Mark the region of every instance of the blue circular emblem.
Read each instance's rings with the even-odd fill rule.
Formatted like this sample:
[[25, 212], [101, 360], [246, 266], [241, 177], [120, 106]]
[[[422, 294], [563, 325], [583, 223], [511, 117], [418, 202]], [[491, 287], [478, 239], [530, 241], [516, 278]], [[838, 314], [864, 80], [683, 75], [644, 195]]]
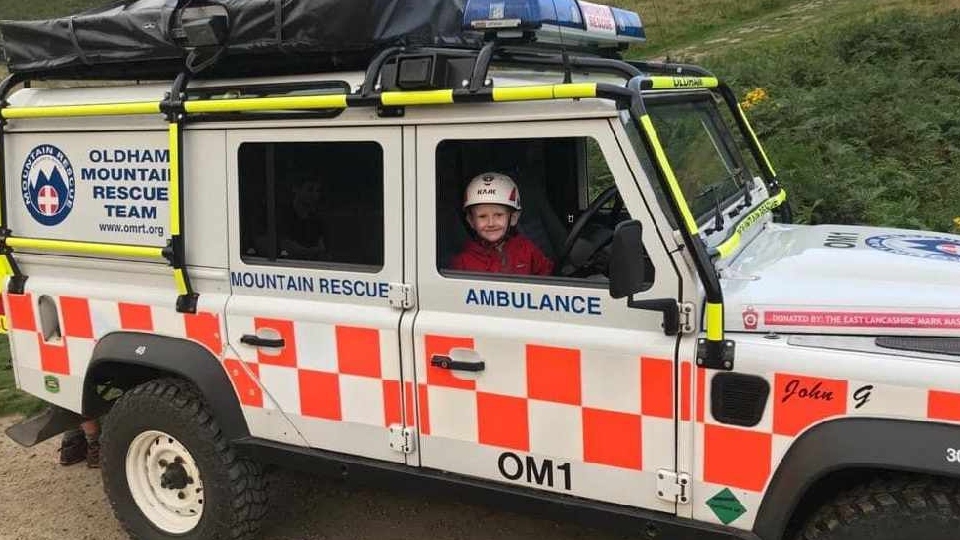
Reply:
[[954, 237], [941, 237], [906, 234], [889, 234], [867, 238], [866, 244], [875, 249], [891, 253], [929, 259], [953, 262], [960, 262], [960, 238]]
[[44, 144], [36, 147], [29, 153], [24, 163], [21, 176], [21, 187], [24, 204], [34, 219], [41, 224], [47, 226], [56, 226], [67, 218], [73, 208], [75, 197], [75, 181], [74, 170], [67, 156], [55, 146]]

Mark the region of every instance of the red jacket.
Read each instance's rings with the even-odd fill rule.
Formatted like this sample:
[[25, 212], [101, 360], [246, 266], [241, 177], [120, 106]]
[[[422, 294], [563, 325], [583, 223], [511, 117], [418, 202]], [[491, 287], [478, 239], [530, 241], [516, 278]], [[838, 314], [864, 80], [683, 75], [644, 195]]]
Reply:
[[467, 242], [463, 250], [452, 259], [452, 269], [456, 270], [527, 275], [539, 275], [544, 276], [551, 275], [554, 265], [553, 261], [546, 257], [536, 245], [522, 235], [517, 234], [496, 245], [491, 245], [474, 239]]

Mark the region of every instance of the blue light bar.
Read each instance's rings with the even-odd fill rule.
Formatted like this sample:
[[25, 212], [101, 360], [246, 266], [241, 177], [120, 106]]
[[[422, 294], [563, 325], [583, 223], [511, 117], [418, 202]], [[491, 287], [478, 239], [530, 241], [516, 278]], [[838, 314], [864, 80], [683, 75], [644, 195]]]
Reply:
[[463, 29], [471, 31], [478, 31], [504, 38], [521, 37], [532, 33], [538, 42], [554, 43], [573, 46], [609, 48], [645, 41], [645, 34], [640, 16], [635, 12], [579, 0], [468, 0], [464, 12]]

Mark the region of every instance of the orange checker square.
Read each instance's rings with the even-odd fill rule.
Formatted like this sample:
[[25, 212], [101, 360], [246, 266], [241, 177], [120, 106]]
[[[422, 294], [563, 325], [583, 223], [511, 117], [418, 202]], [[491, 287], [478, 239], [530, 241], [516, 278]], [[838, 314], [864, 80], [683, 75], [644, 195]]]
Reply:
[[771, 469], [772, 437], [770, 433], [756, 432], [707, 424], [704, 428], [705, 432], [704, 453], [704, 480], [711, 483], [731, 486], [757, 492], [762, 491], [770, 475]]
[[419, 414], [417, 424], [419, 432], [423, 435], [430, 435], [430, 422], [429, 409], [428, 386], [424, 384], [419, 384], [417, 389], [418, 395], [418, 410]]
[[794, 436], [822, 419], [846, 413], [847, 393], [847, 382], [842, 380], [826, 379], [788, 374], [776, 374], [775, 378], [773, 423], [775, 434]]
[[392, 424], [403, 424], [402, 409], [402, 402], [400, 381], [392, 380], [383, 380], [382, 383], [384, 406], [384, 410], [385, 426], [389, 427]]
[[339, 378], [337, 374], [319, 372], [308, 370], [298, 370], [301, 415], [334, 420], [341, 420], [342, 416], [339, 383]]
[[642, 470], [642, 416], [611, 411], [583, 408], [583, 442], [584, 462], [595, 463], [636, 470]]
[[136, 330], [153, 331], [152, 311], [150, 306], [138, 304], [126, 303], [122, 302], [118, 304], [121, 328], [125, 330]]
[[254, 318], [254, 327], [259, 336], [263, 330], [270, 330], [278, 334], [284, 342], [283, 348], [271, 349], [257, 348], [258, 363], [282, 367], [297, 367], [297, 351], [295, 337], [294, 325], [292, 321], [263, 318]]
[[706, 370], [703, 368], [696, 368], [696, 422], [704, 423], [705, 410], [705, 386]]
[[644, 416], [649, 416], [670, 419], [674, 417], [673, 386], [673, 361], [651, 358], [641, 358], [641, 411]]
[[482, 444], [523, 451], [529, 451], [529, 425], [527, 401], [522, 398], [477, 392], [478, 441]]
[[689, 421], [691, 417], [690, 413], [691, 405], [692, 367], [690, 362], [685, 361], [681, 363], [681, 392], [680, 415], [682, 421]]
[[575, 405], [581, 405], [581, 356], [579, 350], [535, 345], [526, 345], [527, 391], [528, 397], [532, 399]]
[[380, 335], [377, 329], [337, 326], [335, 330], [337, 347], [338, 363], [340, 373], [375, 378], [381, 378], [381, 366]]
[[405, 421], [406, 425], [416, 425], [415, 408], [415, 398], [414, 394], [415, 388], [413, 383], [408, 381], [403, 384], [404, 391], [403, 396], [404, 403]]
[[219, 316], [212, 313], [201, 312], [194, 314], [184, 314], [184, 320], [187, 337], [199, 342], [211, 350], [215, 355], [220, 356], [222, 353], [222, 342], [220, 332]]
[[956, 393], [941, 391], [930, 391], [928, 394], [928, 410], [927, 414], [929, 419], [943, 420], [956, 422], [960, 422], [960, 394]]
[[41, 334], [37, 334], [37, 338], [39, 343], [39, 348], [42, 371], [47, 372], [65, 375], [70, 375], [70, 371], [66, 338], [64, 338], [60, 344], [50, 344], [45, 342]]
[[6, 294], [7, 299], [10, 311], [9, 316], [11, 328], [15, 330], [21, 330], [35, 332], [37, 331], [33, 307], [32, 296], [29, 294]]
[[251, 371], [249, 372], [244, 369], [244, 363], [236, 359], [225, 359], [224, 366], [236, 390], [240, 400], [243, 405], [255, 407], [263, 407], [263, 396], [262, 391], [255, 379], [250, 376], [250, 372], [255, 377], [259, 378], [259, 366], [254, 363], [246, 363], [246, 367]]
[[457, 348], [474, 349], [474, 340], [469, 338], [426, 335], [424, 338], [425, 358], [427, 374], [427, 384], [469, 390], [475, 390], [475, 381], [459, 379], [453, 375], [451, 371], [432, 366], [430, 361], [435, 355], [448, 356], [451, 350]]
[[80, 298], [63, 296], [59, 299], [62, 312], [64, 336], [90, 339], [94, 337], [93, 334], [89, 303], [86, 298]]

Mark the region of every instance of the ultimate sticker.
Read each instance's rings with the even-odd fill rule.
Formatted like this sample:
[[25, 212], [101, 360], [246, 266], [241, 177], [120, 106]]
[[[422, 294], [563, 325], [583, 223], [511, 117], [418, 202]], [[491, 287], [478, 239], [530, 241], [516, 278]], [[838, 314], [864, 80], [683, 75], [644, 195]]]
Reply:
[[884, 235], [871, 237], [866, 240], [866, 244], [872, 248], [890, 253], [928, 259], [952, 262], [960, 262], [960, 241], [956, 238], [898, 234], [893, 235]]
[[66, 155], [55, 146], [44, 144], [36, 147], [29, 153], [24, 163], [21, 176], [21, 187], [24, 204], [34, 219], [39, 223], [46, 226], [56, 226], [66, 219], [73, 207], [75, 198], [75, 179], [73, 167]]

